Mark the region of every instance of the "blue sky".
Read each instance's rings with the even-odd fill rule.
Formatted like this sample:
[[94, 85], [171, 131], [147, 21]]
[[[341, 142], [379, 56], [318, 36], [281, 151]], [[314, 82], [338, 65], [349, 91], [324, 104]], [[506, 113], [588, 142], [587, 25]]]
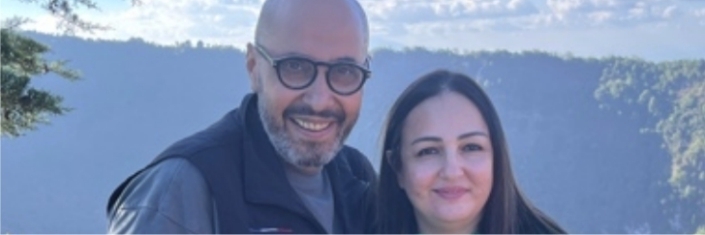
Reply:
[[[421, 46], [433, 49], [448, 49], [460, 52], [503, 49], [512, 51], [537, 50], [595, 57], [614, 55], [625, 56], [636, 56], [651, 60], [666, 60], [690, 58], [705, 58], [705, 0], [428, 0], [360, 0], [367, 12], [371, 27], [371, 48], [400, 48]], [[241, 48], [252, 39], [254, 25], [263, 0], [143, 0], [141, 6], [132, 6], [128, 0], [97, 1], [102, 11], [80, 11], [86, 19], [112, 26], [112, 30], [92, 34], [80, 33], [76, 36], [82, 37], [121, 40], [137, 37], [159, 44], [172, 45], [177, 41], [200, 40], [208, 44], [230, 45]], [[0, 0], [2, 19], [11, 16], [24, 16], [35, 20], [23, 28], [47, 32], [55, 32], [56, 21], [33, 5], [16, 0]]]

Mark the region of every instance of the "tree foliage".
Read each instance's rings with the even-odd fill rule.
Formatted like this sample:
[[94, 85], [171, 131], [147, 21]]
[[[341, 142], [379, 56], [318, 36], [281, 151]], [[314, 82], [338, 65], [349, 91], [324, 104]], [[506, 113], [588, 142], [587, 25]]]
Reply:
[[0, 90], [2, 109], [2, 134], [15, 137], [21, 135], [24, 131], [35, 129], [38, 123], [48, 123], [48, 115], [60, 115], [70, 110], [61, 104], [62, 98], [47, 91], [34, 88], [30, 86], [32, 79], [38, 79], [41, 75], [52, 73], [69, 80], [75, 80], [80, 77], [76, 71], [65, 68], [66, 61], [48, 61], [41, 56], [49, 50], [49, 48], [31, 39], [18, 34], [11, 29], [1, 29], [1, 92]]
[[675, 191], [670, 200], [678, 202], [687, 202], [687, 206], [679, 209], [685, 216], [683, 221], [691, 227], [705, 226], [705, 60], [686, 60], [660, 63], [656, 64], [637, 60], [622, 59], [605, 69], [598, 88], [595, 92], [595, 97], [602, 102], [603, 107], [613, 109], [625, 114], [648, 114], [651, 118], [651, 122], [645, 127], [645, 131], [658, 134], [663, 138], [664, 147], [671, 157], [671, 172], [668, 181]]
[[[18, 34], [17, 30], [32, 19], [13, 17], [3, 22], [1, 47], [2, 67], [1, 73], [2, 77], [2, 135], [16, 137], [22, 135], [25, 131], [36, 129], [38, 123], [48, 123], [48, 115], [61, 115], [70, 110], [62, 105], [62, 97], [45, 90], [36, 89], [31, 86], [31, 81], [39, 76], [52, 73], [69, 80], [76, 80], [80, 77], [78, 72], [65, 67], [67, 60], [49, 61], [43, 58], [44, 54], [49, 51], [48, 47], [32, 39]], [[75, 11], [82, 8], [93, 10], [100, 10], [92, 0], [18, 0], [21, 2], [38, 5], [47, 12], [59, 19], [57, 27], [60, 31], [66, 34], [72, 34], [78, 31], [82, 31], [92, 33], [97, 30], [106, 30], [110, 27], [84, 20]], [[133, 5], [140, 3], [139, 0], [132, 0]]]

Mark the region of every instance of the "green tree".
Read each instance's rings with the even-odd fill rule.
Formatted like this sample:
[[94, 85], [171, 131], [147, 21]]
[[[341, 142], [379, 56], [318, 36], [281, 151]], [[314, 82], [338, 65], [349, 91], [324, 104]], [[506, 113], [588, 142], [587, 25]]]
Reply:
[[20, 35], [9, 28], [2, 28], [1, 33], [1, 86], [0, 90], [2, 110], [2, 134], [15, 137], [20, 135], [25, 131], [35, 129], [38, 123], [48, 123], [48, 115], [60, 115], [70, 110], [62, 105], [62, 98], [47, 91], [34, 88], [30, 86], [31, 81], [45, 74], [52, 73], [69, 80], [75, 80], [79, 78], [79, 74], [75, 71], [65, 68], [66, 61], [48, 61], [41, 56], [48, 51], [48, 47], [26, 37]]
[[[18, 29], [25, 23], [32, 19], [16, 17], [4, 21], [1, 29], [2, 35], [0, 54], [2, 63], [1, 68], [1, 94], [2, 116], [1, 131], [3, 136], [17, 137], [30, 130], [36, 129], [39, 123], [48, 124], [50, 115], [61, 115], [71, 110], [62, 104], [62, 97], [45, 90], [33, 88], [31, 82], [35, 79], [47, 74], [55, 74], [62, 78], [73, 81], [79, 79], [79, 72], [66, 68], [67, 61], [63, 60], [50, 61], [43, 58], [44, 54], [50, 51], [48, 47], [32, 39], [19, 34]], [[83, 31], [91, 33], [97, 30], [106, 30], [110, 27], [84, 20], [76, 13], [77, 9], [84, 8], [94, 10], [100, 10], [92, 0], [18, 0], [21, 2], [38, 5], [53, 16], [59, 19], [57, 27], [61, 32], [71, 35], [77, 31]], [[132, 0], [133, 5], [138, 4], [139, 0]]]
[[705, 60], [686, 60], [660, 63], [656, 64], [632, 59], [619, 59], [612, 66], [608, 66], [604, 71], [595, 95], [605, 108], [610, 108], [627, 115], [647, 114], [651, 120], [644, 129], [644, 133], [655, 133], [662, 137], [664, 146], [671, 158], [671, 173], [668, 182], [673, 187], [673, 194], [664, 202], [674, 202], [681, 205], [678, 213], [682, 214], [686, 227], [695, 231], [702, 232], [705, 227], [705, 171]]

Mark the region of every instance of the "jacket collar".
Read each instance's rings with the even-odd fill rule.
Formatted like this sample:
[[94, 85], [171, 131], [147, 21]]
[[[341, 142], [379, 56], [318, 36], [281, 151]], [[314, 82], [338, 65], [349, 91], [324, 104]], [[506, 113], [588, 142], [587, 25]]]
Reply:
[[358, 203], [359, 198], [350, 198], [351, 196], [363, 191], [363, 184], [353, 176], [353, 174], [347, 161], [347, 157], [344, 150], [343, 150], [324, 168], [330, 178], [334, 198], [335, 214], [337, 216], [340, 223], [340, 229], [346, 233], [352, 232], [351, 222], [361, 218], [351, 218], [352, 212], [354, 209], [354, 203]]
[[244, 100], [241, 106], [243, 123], [245, 128], [244, 148], [244, 179], [246, 200], [254, 203], [273, 204], [290, 210], [298, 213], [307, 214], [304, 205], [300, 203], [292, 203], [291, 195], [296, 196], [295, 192], [288, 182], [284, 170], [284, 162], [275, 150], [265, 131], [257, 110], [257, 96], [253, 94], [249, 94]]
[[263, 124], [260, 119], [257, 107], [257, 97], [254, 93], [245, 97], [241, 106], [241, 119], [245, 132], [243, 158], [244, 162], [243, 172], [245, 193], [245, 200], [251, 203], [258, 204], [273, 205], [296, 213], [310, 220], [316, 224], [321, 232], [325, 234], [325, 230], [320, 224], [306, 208], [303, 202], [290, 184], [285, 174], [284, 170], [285, 164], [274, 148], [264, 129]]

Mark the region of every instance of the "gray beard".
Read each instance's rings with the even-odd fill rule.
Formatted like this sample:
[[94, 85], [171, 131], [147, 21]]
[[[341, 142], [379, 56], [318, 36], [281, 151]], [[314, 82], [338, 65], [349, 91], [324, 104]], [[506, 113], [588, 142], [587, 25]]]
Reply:
[[272, 144], [277, 152], [285, 161], [294, 166], [306, 168], [313, 167], [321, 167], [329, 163], [342, 148], [342, 144], [345, 138], [345, 131], [338, 131], [335, 137], [332, 141], [321, 143], [294, 140], [292, 136], [285, 130], [284, 126], [277, 125], [276, 119], [266, 108], [261, 96], [257, 103], [260, 119], [267, 134]]

